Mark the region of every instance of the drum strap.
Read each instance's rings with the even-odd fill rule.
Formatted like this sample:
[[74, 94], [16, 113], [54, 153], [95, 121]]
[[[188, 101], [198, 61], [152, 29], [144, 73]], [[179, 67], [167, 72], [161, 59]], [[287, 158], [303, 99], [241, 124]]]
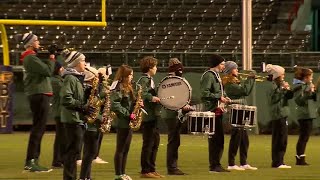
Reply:
[[147, 76], [149, 75], [144, 74], [138, 79], [137, 83], [139, 83], [139, 81], [143, 78], [148, 78], [149, 79], [151, 88], [154, 89], [155, 88], [155, 84], [152, 77]]
[[222, 95], [223, 96], [224, 95], [224, 91], [221, 78], [220, 79], [219, 73], [216, 72], [211, 70], [208, 70], [206, 71], [202, 74], [201, 79], [202, 81], [203, 76], [208, 72], [209, 72], [213, 73], [216, 79], [219, 83]]

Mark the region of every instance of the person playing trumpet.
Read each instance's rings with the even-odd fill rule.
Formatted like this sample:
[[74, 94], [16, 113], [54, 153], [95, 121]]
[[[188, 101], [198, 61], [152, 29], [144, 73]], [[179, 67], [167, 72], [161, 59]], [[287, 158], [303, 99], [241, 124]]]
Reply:
[[[224, 87], [226, 93], [231, 100], [241, 100], [242, 104], [246, 104], [244, 98], [250, 94], [255, 84], [255, 73], [250, 73], [245, 81], [241, 82], [238, 78], [238, 66], [235, 62], [231, 61], [227, 61], [225, 64], [224, 75], [222, 79], [222, 83]], [[231, 137], [229, 145], [228, 160], [229, 165], [227, 170], [257, 170], [257, 168], [250, 166], [247, 162], [247, 157], [249, 145], [249, 140], [246, 128], [232, 128], [231, 133]], [[240, 145], [240, 167], [235, 164], [235, 157], [237, 152]]]
[[286, 150], [287, 146], [288, 130], [288, 125], [287, 118], [290, 113], [290, 110], [288, 104], [288, 100], [293, 98], [293, 93], [290, 89], [290, 87], [288, 83], [284, 81], [285, 74], [285, 70], [283, 67], [276, 65], [269, 64], [266, 66], [266, 70], [272, 79], [272, 82], [266, 91], [267, 100], [270, 107], [270, 111], [272, 127], [272, 167], [284, 169], [291, 168], [291, 166], [286, 165], [284, 162], [284, 157]]
[[296, 165], [309, 165], [305, 160], [305, 151], [307, 143], [311, 134], [313, 121], [317, 116], [316, 112], [316, 108], [313, 108], [317, 98], [316, 96], [315, 87], [312, 82], [313, 76], [313, 72], [311, 69], [299, 67], [296, 67], [294, 75], [295, 75], [293, 83], [294, 85], [294, 99], [296, 106], [296, 115], [300, 127], [299, 134], [299, 138], [296, 147]]

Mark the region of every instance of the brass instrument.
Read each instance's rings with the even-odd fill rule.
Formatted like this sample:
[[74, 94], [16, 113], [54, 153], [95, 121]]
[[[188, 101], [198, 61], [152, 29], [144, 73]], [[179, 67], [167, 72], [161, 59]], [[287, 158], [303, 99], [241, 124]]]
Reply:
[[107, 132], [107, 133], [110, 132], [111, 128], [112, 122], [116, 117], [116, 115], [115, 113], [111, 111], [111, 106], [110, 95], [111, 91], [110, 90], [110, 86], [107, 85], [107, 81], [106, 80], [102, 83], [104, 83], [104, 87], [106, 90], [106, 95], [105, 99], [103, 112], [102, 114], [102, 118], [99, 130], [104, 133]]
[[137, 84], [136, 85], [138, 86], [138, 90], [137, 94], [136, 103], [135, 105], [132, 114], [133, 112], [136, 116], [136, 119], [130, 121], [129, 125], [132, 130], [135, 131], [139, 130], [142, 122], [142, 112], [143, 114], [142, 108], [140, 104], [140, 101], [142, 101], [142, 89], [141, 85]]
[[98, 90], [99, 82], [99, 78], [97, 77], [96, 76], [93, 80], [92, 84], [92, 88], [88, 99], [89, 107], [94, 107], [94, 112], [92, 114], [88, 115], [85, 116], [85, 120], [86, 119], [88, 123], [94, 123], [96, 120], [99, 114], [101, 108], [102, 102], [99, 98], [98, 94], [99, 94]]
[[[258, 82], [263, 82], [268, 80], [269, 76], [263, 76], [255, 75], [254, 78], [255, 76], [255, 81]], [[242, 79], [246, 79], [250, 76], [254, 76], [252, 74], [248, 73], [238, 73], [239, 78]]]

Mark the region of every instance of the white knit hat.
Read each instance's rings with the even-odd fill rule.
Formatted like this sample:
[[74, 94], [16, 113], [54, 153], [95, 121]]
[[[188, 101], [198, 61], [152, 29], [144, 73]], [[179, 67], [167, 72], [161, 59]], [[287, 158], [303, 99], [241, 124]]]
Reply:
[[268, 72], [268, 74], [272, 75], [272, 79], [274, 80], [280, 76], [285, 73], [285, 69], [282, 67], [278, 65], [267, 64], [266, 68], [266, 72]]
[[98, 70], [94, 68], [89, 66], [88, 68], [87, 66], [84, 72], [84, 76], [85, 75], [84, 81], [89, 81], [93, 79], [93, 78], [98, 76]]
[[21, 39], [23, 43], [24, 47], [24, 48], [28, 48], [28, 47], [32, 46], [32, 43], [37, 40], [38, 40], [38, 37], [35, 35], [31, 33], [25, 33], [24, 35], [23, 33], [22, 39]]
[[62, 53], [65, 58], [65, 62], [67, 65], [67, 67], [72, 68], [78, 65], [78, 64], [81, 60], [85, 60], [85, 55], [77, 51], [70, 51], [67, 49], [62, 52]]

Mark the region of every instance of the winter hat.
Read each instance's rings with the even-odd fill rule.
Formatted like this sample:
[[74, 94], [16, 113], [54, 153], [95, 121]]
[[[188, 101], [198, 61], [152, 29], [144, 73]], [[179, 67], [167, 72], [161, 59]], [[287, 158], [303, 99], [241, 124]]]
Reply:
[[71, 51], [67, 49], [63, 51], [62, 54], [65, 58], [65, 62], [67, 65], [67, 67], [72, 68], [76, 66], [77, 66], [77, 65], [81, 60], [85, 60], [86, 56], [81, 53], [77, 51]]
[[87, 66], [84, 72], [84, 77], [85, 75], [84, 81], [89, 81], [93, 79], [93, 78], [98, 76], [98, 70], [94, 68], [89, 66], [88, 68]]
[[226, 61], [225, 64], [225, 68], [223, 72], [223, 73], [228, 74], [234, 69], [237, 69], [238, 67], [238, 65], [233, 61]]
[[285, 73], [285, 69], [282, 67], [278, 65], [267, 64], [266, 68], [266, 72], [268, 72], [268, 74], [272, 75], [272, 80], [274, 80], [280, 76]]
[[32, 46], [32, 44], [33, 42], [38, 40], [38, 37], [35, 35], [31, 33], [26, 33], [22, 35], [22, 37], [21, 41], [23, 42], [24, 48], [28, 48], [28, 47]]
[[210, 56], [208, 60], [209, 67], [212, 68], [217, 66], [224, 61], [226, 60], [223, 58], [223, 57], [216, 54], [214, 54]]
[[169, 72], [176, 72], [182, 70], [183, 70], [183, 66], [181, 62], [176, 58], [170, 58], [169, 61], [168, 66], [169, 64]]

